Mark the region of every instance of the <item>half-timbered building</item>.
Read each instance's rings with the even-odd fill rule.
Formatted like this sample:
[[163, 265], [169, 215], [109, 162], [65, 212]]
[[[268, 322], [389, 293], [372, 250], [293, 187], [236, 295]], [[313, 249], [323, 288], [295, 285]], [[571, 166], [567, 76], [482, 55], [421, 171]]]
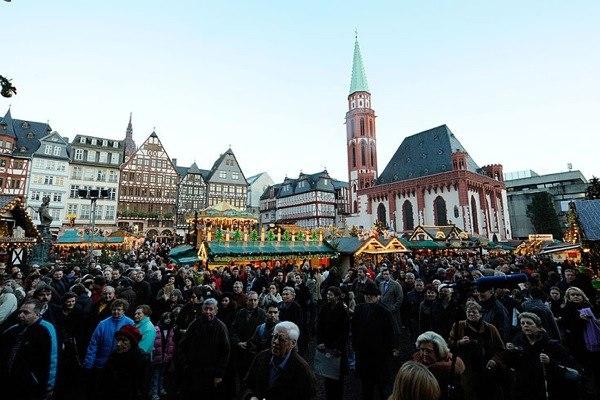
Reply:
[[179, 177], [175, 167], [154, 130], [143, 144], [122, 164], [120, 177], [117, 218], [119, 227], [125, 228], [129, 227], [137, 232], [142, 232], [148, 236], [153, 237], [160, 235], [167, 236], [174, 234], [178, 183]]

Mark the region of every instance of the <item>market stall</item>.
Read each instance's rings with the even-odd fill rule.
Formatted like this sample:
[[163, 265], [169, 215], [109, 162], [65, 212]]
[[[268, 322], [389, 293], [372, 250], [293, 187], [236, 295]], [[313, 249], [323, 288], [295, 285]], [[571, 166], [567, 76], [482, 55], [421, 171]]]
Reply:
[[67, 229], [59, 236], [54, 244], [54, 246], [60, 250], [71, 249], [88, 249], [91, 247], [94, 249], [99, 249], [120, 250], [124, 248], [125, 242], [125, 238], [120, 236], [105, 236], [97, 234], [92, 234], [76, 229]]
[[396, 254], [408, 253], [411, 251], [407, 246], [407, 242], [396, 237], [390, 237], [386, 238], [383, 236], [362, 238], [357, 236], [346, 236], [337, 238], [329, 239], [328, 243], [339, 252], [341, 265], [344, 272], [355, 266], [362, 261], [368, 260], [378, 264], [383, 257], [392, 257]]
[[0, 195], [0, 262], [9, 266], [26, 264], [31, 249], [41, 238], [40, 233], [31, 219], [24, 206], [21, 198], [17, 196]]

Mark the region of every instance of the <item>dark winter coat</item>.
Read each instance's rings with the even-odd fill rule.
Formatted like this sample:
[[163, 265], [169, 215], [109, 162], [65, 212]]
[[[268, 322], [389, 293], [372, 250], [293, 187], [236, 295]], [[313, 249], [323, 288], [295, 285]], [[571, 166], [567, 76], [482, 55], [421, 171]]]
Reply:
[[101, 371], [99, 389], [103, 395], [98, 397], [114, 400], [139, 400], [146, 399], [145, 395], [147, 391], [146, 383], [148, 378], [149, 362], [137, 345], [132, 344], [131, 350], [125, 353], [121, 353], [113, 352], [109, 358], [105, 368]]
[[175, 350], [174, 335], [174, 329], [171, 327], [167, 329], [166, 338], [163, 334], [163, 330], [158, 324], [155, 328], [156, 336], [155, 335], [154, 346], [152, 356], [152, 365], [168, 364], [172, 359], [174, 355]]
[[308, 364], [293, 349], [285, 366], [273, 383], [269, 385], [272, 355], [270, 350], [265, 350], [257, 355], [253, 361], [245, 379], [245, 383], [248, 389], [243, 399], [248, 399], [254, 396], [260, 399], [279, 400], [310, 400], [315, 398], [317, 390], [315, 378]]
[[[15, 325], [4, 331], [0, 337], [0, 391], [5, 399], [35, 399], [42, 398], [47, 393], [53, 390], [56, 378], [58, 357], [58, 344], [55, 330], [52, 324], [44, 320], [40, 319], [29, 326]], [[17, 340], [21, 343], [16, 352], [14, 347]], [[12, 358], [12, 365], [9, 370], [9, 362]]]

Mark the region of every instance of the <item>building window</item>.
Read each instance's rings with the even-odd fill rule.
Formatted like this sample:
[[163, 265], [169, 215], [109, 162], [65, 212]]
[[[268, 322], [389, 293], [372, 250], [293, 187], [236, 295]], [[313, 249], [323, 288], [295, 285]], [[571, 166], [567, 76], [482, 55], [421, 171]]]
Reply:
[[97, 181], [101, 181], [102, 182], [106, 181], [106, 171], [102, 170], [97, 170]]
[[437, 196], [433, 203], [434, 215], [434, 223], [436, 226], [447, 225], [448, 223], [446, 203], [444, 199], [440, 196]]
[[71, 175], [71, 179], [81, 180], [82, 178], [82, 168], [78, 166], [73, 166], [72, 168]]
[[361, 142], [361, 164], [362, 166], [366, 166], [366, 144], [364, 140], [362, 141]]
[[58, 146], [54, 146], [53, 149], [53, 155], [56, 156], [60, 156], [61, 150], [60, 152], [61, 148]]
[[91, 140], [91, 144], [93, 145], [97, 145], [97, 140], [98, 139], [94, 138]]
[[219, 173], [219, 177], [223, 179], [226, 179], [227, 177], [227, 172], [225, 171], [220, 171]]
[[80, 137], [80, 142], [81, 144], [85, 144], [86, 142], [86, 138], [84, 137]]
[[77, 215], [78, 213], [78, 205], [76, 204], [69, 204], [67, 208], [67, 213], [70, 214]]
[[[32, 191], [30, 196], [30, 200], [40, 200], [40, 195], [42, 194], [38, 191], [34, 190], [35, 191]], [[37, 213], [36, 214], [37, 216]]]
[[99, 162], [102, 163], [107, 163], [107, 161], [108, 153], [104, 152], [100, 152], [99, 155]]
[[52, 146], [48, 145], [45, 145], [44, 152], [47, 155], [51, 155], [52, 151]]
[[71, 185], [70, 188], [70, 198], [76, 198], [78, 197], [78, 193], [79, 185]]
[[239, 178], [239, 174], [236, 172], [232, 172], [232, 179], [234, 180], [238, 180]]
[[46, 175], [45, 177], [44, 175], [44, 184], [47, 185], [52, 185], [54, 177]]
[[360, 118], [360, 135], [363, 136], [364, 136], [365, 132], [365, 123], [364, 118]]
[[116, 171], [109, 171], [108, 177], [108, 181], [111, 182], [117, 182], [117, 176], [118, 176]]
[[53, 193], [52, 201], [57, 202], [61, 202], [62, 200], [62, 193], [60, 193], [56, 192], [58, 193]]
[[96, 160], [96, 153], [97, 152], [89, 150], [87, 156], [87, 161], [90, 162], [95, 162]]
[[454, 208], [454, 217], [457, 218], [459, 217], [459, 210], [458, 206], [455, 205]]
[[119, 157], [118, 153], [111, 153], [111, 163], [114, 164], [119, 164]]
[[79, 160], [79, 161], [83, 160], [83, 149], [75, 149], [75, 153], [74, 156], [75, 160]]
[[82, 204], [81, 209], [80, 219], [87, 220], [91, 219], [90, 218], [91, 212], [90, 205], [83, 205]]
[[111, 220], [115, 218], [115, 206], [113, 206], [107, 205], [105, 209], [105, 219], [107, 220]]
[[473, 231], [475, 234], [479, 234], [478, 217], [477, 204], [474, 196], [471, 196], [471, 209], [472, 217]]

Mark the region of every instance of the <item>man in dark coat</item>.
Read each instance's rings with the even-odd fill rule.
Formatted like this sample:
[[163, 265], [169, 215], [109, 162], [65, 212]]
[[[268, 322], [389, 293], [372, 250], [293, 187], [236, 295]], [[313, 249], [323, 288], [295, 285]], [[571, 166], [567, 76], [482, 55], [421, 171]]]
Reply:
[[178, 374], [181, 379], [182, 398], [188, 400], [201, 398], [210, 400], [217, 399], [222, 399], [224, 391], [222, 387], [223, 379], [230, 356], [230, 347], [227, 328], [224, 323], [216, 318], [217, 310], [217, 300], [211, 298], [205, 300], [202, 307], [202, 315], [191, 323], [180, 342], [177, 357], [177, 364]]
[[495, 296], [495, 289], [492, 287], [479, 285], [478, 291], [479, 289], [480, 304], [482, 308], [482, 312], [483, 320], [495, 326], [498, 330], [503, 340], [507, 342], [510, 338], [510, 334], [511, 320], [507, 310], [506, 309]]
[[310, 400], [315, 398], [316, 392], [316, 380], [310, 368], [304, 359], [297, 354], [295, 348], [300, 332], [298, 326], [292, 322], [286, 321], [276, 325], [273, 332], [271, 348], [260, 353], [254, 359], [245, 379], [247, 390], [243, 398], [247, 400], [253, 398], [275, 400]]
[[250, 291], [247, 296], [246, 307], [238, 311], [233, 322], [231, 336], [231, 342], [234, 352], [233, 352], [236, 362], [236, 367], [241, 376], [245, 376], [247, 369], [251, 362], [253, 357], [247, 348], [247, 342], [253, 335], [258, 325], [262, 324], [265, 320], [266, 314], [264, 310], [258, 307], [258, 295], [255, 291]]
[[391, 392], [393, 361], [393, 353], [397, 346], [397, 333], [393, 317], [389, 310], [379, 302], [380, 292], [374, 283], [364, 288], [366, 303], [357, 304], [351, 326], [353, 348], [356, 354], [357, 371], [362, 383], [362, 400], [372, 400], [377, 390], [381, 399], [387, 399]]
[[302, 332], [304, 332], [298, 340], [298, 350], [301, 355], [306, 356], [308, 351], [308, 341], [307, 332], [303, 329], [305, 325], [304, 316], [301, 306], [295, 301], [296, 294], [295, 289], [290, 286], [286, 286], [282, 291], [282, 302], [279, 303], [280, 311], [279, 317], [280, 321], [290, 321], [297, 325]]
[[0, 386], [4, 398], [11, 399], [41, 400], [50, 398], [54, 389], [57, 369], [58, 345], [54, 326], [41, 318], [42, 311], [44, 304], [36, 300], [28, 300], [19, 308], [18, 315], [19, 323], [11, 327], [0, 336]]

